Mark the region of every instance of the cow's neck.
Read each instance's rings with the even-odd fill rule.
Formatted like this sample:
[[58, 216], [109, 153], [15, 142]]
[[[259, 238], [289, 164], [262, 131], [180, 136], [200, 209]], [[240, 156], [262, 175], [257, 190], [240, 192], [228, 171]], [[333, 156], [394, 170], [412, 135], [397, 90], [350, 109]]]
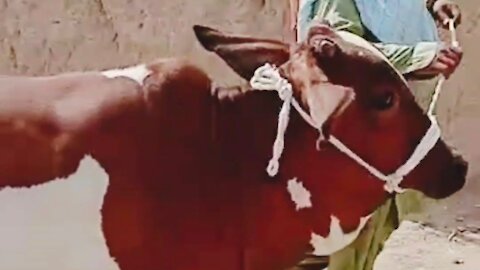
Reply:
[[[365, 171], [351, 160], [346, 158], [333, 147], [326, 147], [319, 152], [314, 146], [319, 134], [301, 119], [299, 115], [292, 111], [285, 139], [285, 149], [280, 161], [280, 170], [278, 175], [272, 178], [266, 173], [266, 167], [272, 155], [272, 147], [277, 130], [278, 114], [282, 103], [274, 93], [253, 92], [246, 94], [239, 94], [238, 101], [220, 105], [221, 125], [219, 140], [223, 149], [228, 149], [222, 152], [234, 156], [229, 161], [235, 160], [236, 164], [229, 164], [236, 170], [234, 175], [245, 184], [248, 200], [254, 202], [253, 212], [268, 212], [275, 208], [290, 207], [293, 220], [299, 218], [304, 220], [298, 223], [290, 223], [291, 228], [307, 231], [313, 228], [301, 227], [307, 224], [314, 224], [315, 239], [309, 239], [310, 235], [303, 235], [316, 244], [316, 252], [323, 254], [337, 250], [355, 239], [369, 214], [385, 199], [381, 183], [374, 179]], [[295, 202], [287, 195], [288, 181], [296, 177], [311, 194], [312, 208], [296, 209], [303, 201]], [[330, 228], [341, 229], [334, 226], [339, 218], [344, 233], [343, 237], [337, 232], [330, 234]], [[331, 246], [321, 247], [317, 243], [331, 243]], [[259, 221], [255, 228], [262, 228], [263, 223]], [[268, 234], [268, 227], [263, 233]]]
[[255, 168], [250, 168], [262, 175], [265, 174], [265, 166], [269, 159], [272, 152], [272, 145], [275, 139], [279, 110], [281, 106], [281, 102], [275, 93], [257, 92], [253, 92], [239, 87], [221, 88], [214, 89], [214, 98], [215, 100], [213, 109], [212, 120], [215, 124], [215, 131], [212, 135], [213, 141], [223, 155], [228, 155], [230, 160], [235, 160], [235, 167], [240, 170], [242, 166], [254, 166]]

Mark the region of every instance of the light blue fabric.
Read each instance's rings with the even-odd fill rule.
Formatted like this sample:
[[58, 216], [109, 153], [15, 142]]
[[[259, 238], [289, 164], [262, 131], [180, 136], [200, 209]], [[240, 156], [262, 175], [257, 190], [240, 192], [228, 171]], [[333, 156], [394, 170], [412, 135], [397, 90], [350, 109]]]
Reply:
[[426, 1], [422, 0], [354, 0], [360, 14], [363, 25], [367, 28], [383, 43], [392, 43], [408, 45], [413, 45], [419, 42], [435, 42], [440, 40], [434, 20], [426, 7]]
[[298, 27], [297, 36], [297, 40], [301, 41], [305, 38], [309, 28], [314, 16], [315, 16], [315, 7], [316, 3], [320, 0], [300, 0], [299, 3], [299, 7], [297, 21], [297, 29]]

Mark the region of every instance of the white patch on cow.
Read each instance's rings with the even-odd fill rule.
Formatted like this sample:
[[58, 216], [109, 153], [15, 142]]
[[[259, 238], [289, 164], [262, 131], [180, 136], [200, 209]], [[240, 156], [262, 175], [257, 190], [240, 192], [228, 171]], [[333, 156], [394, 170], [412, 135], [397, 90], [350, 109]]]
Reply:
[[124, 77], [130, 78], [131, 79], [135, 81], [141, 85], [143, 85], [143, 82], [146, 77], [151, 74], [152, 71], [146, 67], [145, 63], [140, 65], [134, 66], [121, 69], [114, 69], [101, 72], [103, 73], [101, 74], [109, 78]]
[[308, 208], [312, 207], [311, 197], [311, 193], [305, 188], [301, 182], [297, 181], [297, 177], [293, 179], [289, 180], [287, 184], [287, 189], [290, 195], [291, 199], [295, 204], [296, 206], [296, 210], [298, 211], [304, 208]]
[[356, 230], [349, 233], [344, 233], [340, 226], [340, 222], [338, 218], [334, 216], [331, 216], [330, 231], [328, 237], [323, 237], [312, 232], [311, 237], [310, 243], [314, 249], [313, 254], [317, 256], [327, 256], [332, 254], [342, 249], [347, 246], [355, 240], [358, 236], [360, 232], [364, 227], [371, 216], [364, 217], [360, 219], [360, 223]]

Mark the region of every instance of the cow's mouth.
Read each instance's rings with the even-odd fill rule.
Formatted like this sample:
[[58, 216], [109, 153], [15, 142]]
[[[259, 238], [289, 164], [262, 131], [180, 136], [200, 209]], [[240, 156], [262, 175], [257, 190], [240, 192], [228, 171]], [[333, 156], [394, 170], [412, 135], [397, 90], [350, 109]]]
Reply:
[[443, 199], [448, 197], [454, 194], [463, 188], [466, 182], [466, 178], [468, 171], [468, 163], [461, 155], [455, 154], [453, 158], [453, 166], [450, 166], [444, 170], [443, 174], [443, 178], [441, 183], [432, 183], [431, 187], [427, 187], [425, 191], [425, 195], [434, 199]]

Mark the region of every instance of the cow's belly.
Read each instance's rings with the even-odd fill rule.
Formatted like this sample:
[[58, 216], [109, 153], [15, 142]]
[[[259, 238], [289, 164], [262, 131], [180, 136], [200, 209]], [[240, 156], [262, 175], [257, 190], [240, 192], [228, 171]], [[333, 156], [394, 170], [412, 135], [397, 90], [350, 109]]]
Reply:
[[[314, 234], [310, 227], [299, 219], [295, 206], [288, 196], [283, 187], [275, 188], [266, 184], [271, 199], [264, 205], [258, 202], [246, 204], [236, 197], [229, 184], [215, 183], [184, 181], [177, 178], [175, 182], [167, 182], [154, 188], [140, 184], [148, 181], [126, 172], [111, 174], [110, 187], [104, 200], [102, 225], [111, 256], [118, 262], [122, 270], [151, 269], [149, 268], [176, 270], [199, 269], [265, 270], [283, 269], [300, 261], [308, 251], [313, 251], [317, 255], [329, 255], [349, 244], [355, 239], [365, 223], [366, 219], [353, 232], [343, 233], [334, 218], [327, 220], [330, 224], [330, 234], [324, 237]], [[173, 178], [168, 171], [163, 171], [158, 182]], [[251, 207], [252, 212], [245, 212], [245, 207]]]
[[[183, 181], [181, 173], [177, 170], [174, 178], [173, 172], [156, 167], [155, 174], [150, 175], [150, 179], [140, 179], [138, 175], [130, 175], [123, 173], [111, 174], [112, 179], [102, 209], [103, 219], [102, 223], [105, 236], [111, 255], [119, 264], [122, 270], [153, 269], [185, 270], [196, 269], [220, 269], [243, 270], [242, 230], [238, 223], [240, 216], [238, 201], [227, 193], [223, 192], [221, 185], [201, 185], [191, 179], [191, 171], [185, 174], [190, 176], [190, 181]], [[141, 173], [148, 176], [147, 167]], [[140, 184], [138, 183], [158, 183], [158, 185]], [[202, 177], [205, 173], [199, 173], [197, 177]]]

